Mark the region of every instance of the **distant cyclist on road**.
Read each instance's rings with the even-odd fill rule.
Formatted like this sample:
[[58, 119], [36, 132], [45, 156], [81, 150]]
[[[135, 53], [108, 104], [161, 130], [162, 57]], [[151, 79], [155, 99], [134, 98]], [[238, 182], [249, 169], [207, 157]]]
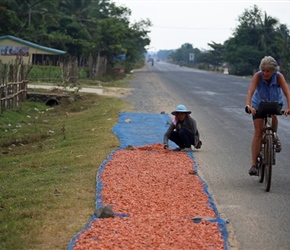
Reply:
[[[252, 79], [251, 83], [249, 87], [248, 92], [246, 99], [246, 106], [245, 108], [248, 113], [253, 115], [254, 133], [252, 141], [251, 154], [252, 152], [252, 165], [249, 171], [249, 175], [257, 175], [258, 173], [256, 160], [260, 151], [263, 128], [263, 120], [264, 116], [259, 110], [259, 104], [263, 101], [276, 101], [280, 105], [281, 109], [284, 104], [283, 92], [287, 100], [288, 107], [285, 111], [285, 115], [290, 114], [290, 93], [285, 79], [283, 75], [278, 71], [279, 67], [276, 61], [273, 57], [269, 56], [265, 56], [260, 62], [259, 71], [255, 73]], [[272, 115], [272, 123], [274, 130], [275, 136], [276, 152], [281, 152], [281, 143], [277, 135], [278, 124], [278, 120], [276, 115]]]

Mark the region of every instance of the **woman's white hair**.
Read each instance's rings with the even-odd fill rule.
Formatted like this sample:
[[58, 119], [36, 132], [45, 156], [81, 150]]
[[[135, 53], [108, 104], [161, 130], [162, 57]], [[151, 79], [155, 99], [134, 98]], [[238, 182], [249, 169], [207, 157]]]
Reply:
[[264, 69], [265, 67], [271, 69], [274, 73], [278, 71], [279, 69], [279, 67], [276, 60], [272, 57], [270, 56], [266, 56], [261, 60], [259, 68], [261, 71], [263, 67]]

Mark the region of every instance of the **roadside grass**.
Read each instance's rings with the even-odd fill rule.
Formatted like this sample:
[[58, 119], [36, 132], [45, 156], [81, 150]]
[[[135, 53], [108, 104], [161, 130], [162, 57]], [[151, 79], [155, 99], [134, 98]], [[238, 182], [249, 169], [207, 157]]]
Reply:
[[0, 216], [0, 249], [67, 249], [70, 239], [83, 228], [91, 217], [95, 208], [96, 174], [99, 167], [112, 151], [119, 147], [119, 141], [112, 131], [113, 126], [118, 122], [118, 113], [125, 109], [130, 110], [130, 106], [125, 100], [92, 94], [79, 94], [74, 96], [74, 101], [69, 100], [51, 108], [40, 103], [27, 101], [15, 110], [6, 111], [0, 115]]

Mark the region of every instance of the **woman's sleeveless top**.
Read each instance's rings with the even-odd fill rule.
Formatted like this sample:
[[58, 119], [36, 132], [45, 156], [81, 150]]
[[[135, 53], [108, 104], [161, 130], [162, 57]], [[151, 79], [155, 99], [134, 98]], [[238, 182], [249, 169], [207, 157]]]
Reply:
[[252, 98], [252, 106], [257, 110], [261, 101], [276, 101], [280, 104], [282, 105], [284, 104], [284, 100], [282, 90], [278, 85], [277, 81], [277, 77], [280, 73], [281, 72], [277, 72], [273, 74], [270, 84], [268, 84], [266, 80], [262, 77], [262, 73], [263, 72], [259, 71], [260, 79], [260, 81], [256, 89]]

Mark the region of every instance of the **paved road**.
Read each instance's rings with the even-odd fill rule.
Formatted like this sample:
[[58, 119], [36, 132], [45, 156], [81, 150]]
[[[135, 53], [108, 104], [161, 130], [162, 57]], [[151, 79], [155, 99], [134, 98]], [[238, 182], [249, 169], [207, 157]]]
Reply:
[[258, 182], [257, 177], [249, 177], [248, 172], [250, 165], [250, 146], [253, 130], [251, 117], [244, 112], [245, 97], [250, 80], [240, 77], [200, 71], [161, 62], [157, 62], [154, 66], [147, 65], [144, 70], [134, 72], [135, 77], [130, 83], [133, 88], [133, 94], [127, 98], [135, 104], [135, 112], [159, 113], [163, 111], [170, 113], [178, 104], [182, 103], [192, 110], [192, 114], [197, 121], [203, 143], [202, 149], [193, 153], [199, 168], [199, 173], [209, 186], [209, 190], [222, 217], [229, 220], [229, 230], [231, 237], [236, 237], [236, 243], [231, 239], [232, 249], [255, 250], [282, 250], [290, 249], [290, 215], [289, 211], [290, 203], [290, 173], [289, 168], [290, 136], [289, 129], [290, 117], [281, 117], [278, 133], [282, 142], [282, 152], [277, 155], [276, 165], [273, 170], [272, 188], [270, 192], [266, 193], [263, 185]]

